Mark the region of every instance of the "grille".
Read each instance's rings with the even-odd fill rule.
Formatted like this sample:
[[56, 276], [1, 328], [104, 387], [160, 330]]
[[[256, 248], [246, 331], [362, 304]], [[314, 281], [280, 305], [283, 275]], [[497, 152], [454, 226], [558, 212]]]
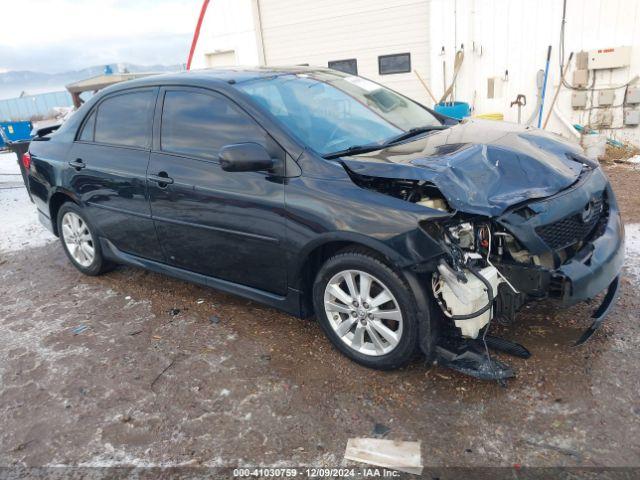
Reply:
[[588, 238], [607, 214], [606, 202], [602, 194], [600, 196], [593, 198], [583, 211], [566, 217], [553, 223], [541, 226], [536, 228], [536, 232], [549, 247], [554, 250], [562, 249], [575, 244]]

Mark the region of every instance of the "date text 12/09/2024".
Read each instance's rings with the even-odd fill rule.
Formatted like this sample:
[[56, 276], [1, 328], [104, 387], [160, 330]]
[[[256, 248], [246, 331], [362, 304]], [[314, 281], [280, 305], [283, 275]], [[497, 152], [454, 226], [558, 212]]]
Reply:
[[297, 477], [318, 478], [334, 477], [339, 478], [392, 478], [400, 476], [400, 471], [383, 468], [371, 468], [366, 468], [239, 468], [233, 470], [233, 476], [238, 478], [247, 477], [256, 477], [293, 478]]

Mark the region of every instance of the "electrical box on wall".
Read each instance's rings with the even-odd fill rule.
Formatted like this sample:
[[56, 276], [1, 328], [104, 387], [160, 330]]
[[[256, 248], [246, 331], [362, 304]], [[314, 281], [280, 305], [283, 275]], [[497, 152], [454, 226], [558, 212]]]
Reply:
[[573, 85], [578, 87], [582, 87], [587, 86], [588, 80], [588, 73], [589, 73], [587, 69], [578, 69], [573, 71]]
[[613, 105], [615, 96], [615, 94], [613, 90], [601, 90], [598, 94], [598, 105], [601, 106], [609, 106]]
[[612, 125], [613, 119], [613, 113], [612, 111], [607, 109], [607, 110], [600, 111], [596, 118], [596, 124], [600, 127], [609, 127]]
[[579, 70], [584, 70], [588, 69], [588, 66], [589, 52], [583, 51], [581, 51], [576, 54], [576, 59], [575, 68]]
[[490, 99], [501, 98], [503, 95], [503, 84], [504, 82], [502, 78], [498, 77], [489, 77], [487, 80], [487, 98]]
[[624, 124], [628, 126], [635, 126], [639, 124], [640, 122], [640, 110], [626, 110], [624, 114]]
[[571, 106], [575, 109], [584, 108], [586, 107], [587, 99], [587, 92], [585, 91], [577, 91], [572, 93]]
[[631, 57], [631, 47], [627, 46], [620, 47], [598, 49], [589, 51], [588, 64], [588, 68], [592, 70], [601, 69], [609, 69], [620, 68], [629, 66]]
[[625, 102], [627, 104], [636, 104], [640, 103], [640, 86], [629, 86], [627, 88]]

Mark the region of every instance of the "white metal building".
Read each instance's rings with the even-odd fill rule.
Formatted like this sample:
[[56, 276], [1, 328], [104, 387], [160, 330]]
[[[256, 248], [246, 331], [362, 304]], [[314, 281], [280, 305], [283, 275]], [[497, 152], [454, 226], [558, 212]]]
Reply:
[[[537, 72], [545, 67], [548, 45], [552, 48], [544, 118], [559, 82], [559, 53], [563, 0], [350, 0], [213, 0], [207, 13], [192, 68], [237, 65], [298, 65], [329, 66], [358, 74], [384, 84], [429, 106], [434, 103], [416, 75], [420, 74], [438, 100], [452, 79], [456, 51], [464, 50], [464, 58], [457, 77], [454, 99], [471, 103], [473, 114], [501, 113], [507, 121], [517, 121], [517, 107], [509, 106], [519, 93], [526, 96], [527, 104], [522, 110], [523, 122], [534, 113], [538, 89], [536, 82]], [[610, 59], [621, 51], [618, 47], [631, 47], [627, 58], [624, 52], [614, 68], [588, 69], [588, 84], [598, 89], [624, 85], [640, 73], [640, 0], [568, 0], [565, 29], [565, 62], [571, 52], [614, 49], [614, 55], [600, 55]], [[602, 96], [598, 90], [581, 93], [563, 87], [548, 128], [567, 136], [575, 135], [572, 124], [592, 125], [614, 137], [640, 143], [640, 127], [624, 125], [625, 112], [633, 121], [634, 111], [640, 111], [640, 104], [625, 103], [625, 88], [617, 88]], [[574, 83], [575, 56], [567, 75], [567, 82]], [[583, 98], [587, 96], [585, 106], [572, 107], [572, 103], [580, 104]]]

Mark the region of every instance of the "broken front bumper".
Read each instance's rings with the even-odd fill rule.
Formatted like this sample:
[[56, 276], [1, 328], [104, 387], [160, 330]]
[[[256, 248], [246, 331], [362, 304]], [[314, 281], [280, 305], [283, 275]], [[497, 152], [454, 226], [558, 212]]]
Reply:
[[624, 241], [624, 227], [615, 203], [610, 212], [609, 218], [604, 234], [588, 244], [570, 261], [558, 268], [557, 278], [562, 281], [561, 300], [564, 305], [572, 305], [580, 301], [591, 299], [606, 289], [607, 291], [601, 304], [592, 315], [593, 323], [581, 336], [576, 342], [575, 346], [581, 345], [588, 341], [595, 332], [601, 325], [617, 299], [619, 287], [619, 275], [623, 265], [625, 248]]
[[544, 240], [538, 233], [548, 225], [557, 225], [554, 233], [562, 240], [570, 226], [563, 219], [574, 218], [584, 205], [591, 204], [594, 198], [606, 198], [606, 207], [600, 218], [606, 222], [596, 225], [590, 239], [584, 241], [582, 247], [554, 269], [548, 269], [541, 266], [519, 265], [513, 263], [497, 264], [498, 269], [513, 283], [524, 296], [516, 306], [527, 300], [549, 298], [555, 299], [563, 306], [567, 307], [593, 298], [607, 290], [602, 303], [592, 316], [594, 320], [592, 326], [577, 343], [584, 343], [600, 325], [615, 302], [618, 289], [618, 278], [624, 262], [624, 229], [614, 194], [604, 174], [598, 169], [584, 176], [574, 187], [555, 196], [526, 205], [534, 214], [525, 219], [515, 211], [508, 213], [499, 220], [503, 225], [513, 232], [529, 251], [535, 254], [551, 254], [561, 258]]
[[593, 241], [584, 246], [572, 259], [561, 266], [553, 275], [554, 281], [561, 283], [560, 300], [564, 306], [569, 306], [579, 302], [593, 298], [611, 285], [621, 271], [624, 260], [624, 229], [617, 206], [613, 204], [610, 209], [609, 218], [604, 233]]
[[603, 301], [596, 311], [592, 314], [593, 321], [592, 325], [586, 330], [576, 342], [573, 346], [578, 346], [583, 344], [588, 341], [601, 325], [606, 317], [608, 313], [615, 303], [617, 297], [619, 286], [619, 277], [616, 277], [609, 286]]
[[[509, 263], [498, 265], [498, 269], [515, 284], [518, 289], [532, 299], [549, 297], [558, 299], [563, 306], [569, 306], [593, 298], [607, 288], [619, 274], [624, 260], [624, 230], [614, 193], [606, 177], [601, 170], [597, 169], [585, 173], [573, 187], [548, 198], [526, 204], [503, 215], [497, 221], [513, 234], [531, 255], [552, 255], [558, 263], [554, 269], [537, 266]], [[582, 217], [583, 209], [590, 208], [595, 199], [606, 202], [599, 216], [592, 222]], [[570, 258], [561, 263], [561, 252], [567, 245], [579, 241], [583, 242], [579, 251], [571, 254]], [[591, 238], [583, 238], [579, 232], [584, 222], [584, 234]], [[522, 210], [527, 210], [529, 214], [524, 215]], [[551, 237], [546, 236], [551, 228]]]

